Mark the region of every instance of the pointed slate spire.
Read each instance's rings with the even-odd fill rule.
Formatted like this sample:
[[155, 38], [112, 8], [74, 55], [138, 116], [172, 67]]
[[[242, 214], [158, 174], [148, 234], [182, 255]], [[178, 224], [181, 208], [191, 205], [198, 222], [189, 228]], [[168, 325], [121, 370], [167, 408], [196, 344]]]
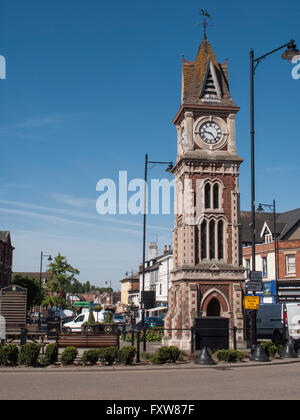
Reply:
[[209, 102], [210, 103], [218, 105], [236, 106], [230, 95], [229, 88], [227, 70], [227, 60], [222, 65], [218, 63], [209, 41], [204, 36], [204, 38], [199, 48], [195, 61], [187, 61], [183, 56], [182, 71], [183, 75], [182, 82], [182, 104], [200, 104]]

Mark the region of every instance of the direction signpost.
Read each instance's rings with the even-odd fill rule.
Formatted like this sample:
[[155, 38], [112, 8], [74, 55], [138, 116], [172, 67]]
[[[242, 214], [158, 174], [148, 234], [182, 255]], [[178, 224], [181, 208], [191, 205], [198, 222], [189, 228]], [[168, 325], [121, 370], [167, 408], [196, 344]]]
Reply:
[[258, 281], [251, 281], [247, 283], [247, 285], [248, 291], [257, 292], [261, 292], [263, 289], [263, 283]]
[[250, 274], [250, 280], [253, 281], [257, 281], [262, 282], [262, 272], [260, 271], [251, 271]]
[[[256, 292], [263, 290], [262, 273], [261, 271], [257, 271], [253, 270], [254, 271], [250, 271], [250, 281], [247, 283], [248, 291], [253, 293], [253, 296], [246, 296], [244, 300], [244, 308], [251, 310], [251, 330], [252, 352], [256, 344], [257, 338], [256, 314], [256, 312], [259, 308], [259, 296], [256, 296]], [[254, 258], [255, 261], [255, 255]], [[254, 266], [255, 268], [255, 263]]]

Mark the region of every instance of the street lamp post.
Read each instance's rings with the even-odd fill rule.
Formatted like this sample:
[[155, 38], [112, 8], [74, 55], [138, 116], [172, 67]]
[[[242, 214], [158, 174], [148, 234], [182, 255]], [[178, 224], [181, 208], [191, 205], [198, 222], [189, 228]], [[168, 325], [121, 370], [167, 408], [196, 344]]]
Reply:
[[167, 171], [171, 171], [173, 167], [173, 163], [172, 162], [150, 161], [148, 159], [148, 155], [146, 152], [145, 156], [145, 160], [144, 183], [144, 203], [143, 226], [143, 254], [142, 277], [142, 289], [141, 296], [142, 322], [142, 326], [144, 326], [145, 316], [144, 300], [145, 284], [145, 275], [146, 243], [146, 224], [147, 202], [147, 182], [148, 168], [148, 164], [155, 164], [168, 165]]
[[[43, 258], [48, 257], [48, 260], [49, 262], [53, 260], [52, 259], [51, 255], [47, 255], [42, 252], [44, 251], [41, 251], [40, 264], [40, 292], [42, 296], [42, 272], [43, 262]], [[41, 319], [41, 305], [40, 305], [38, 321], [38, 325], [40, 329]]]
[[110, 286], [109, 289], [109, 300], [110, 306], [112, 304], [111, 299], [111, 280], [109, 281], [105, 281], [105, 284], [108, 284], [108, 282]]
[[[256, 266], [255, 261], [255, 191], [255, 168], [254, 139], [255, 135], [254, 122], [254, 78], [256, 69], [260, 62], [270, 55], [284, 48], [288, 49], [282, 54], [282, 58], [289, 61], [292, 61], [293, 57], [300, 55], [300, 52], [296, 48], [295, 41], [291, 39], [291, 41], [255, 59], [253, 48], [250, 52], [250, 123], [251, 153], [251, 226], [252, 248], [252, 271], [255, 271]], [[253, 348], [256, 344], [257, 339], [256, 334], [256, 311], [252, 311], [251, 316], [251, 347]]]
[[267, 204], [259, 203], [259, 207], [257, 208], [257, 212], [263, 212], [263, 207], [267, 207], [273, 211], [273, 238], [274, 242], [275, 262], [275, 293], [276, 303], [278, 303], [278, 247], [277, 238], [276, 217], [276, 207], [275, 200], [273, 200], [273, 204]]

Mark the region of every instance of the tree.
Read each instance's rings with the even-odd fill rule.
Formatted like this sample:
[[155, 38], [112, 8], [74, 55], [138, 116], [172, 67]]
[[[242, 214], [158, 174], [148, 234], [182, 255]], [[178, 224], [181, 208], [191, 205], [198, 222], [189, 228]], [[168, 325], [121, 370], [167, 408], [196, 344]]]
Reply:
[[80, 271], [68, 264], [66, 257], [58, 253], [53, 262], [48, 266], [48, 270], [51, 274], [50, 281], [46, 285], [47, 291], [50, 292], [46, 297], [43, 302], [43, 306], [64, 306], [66, 303], [65, 297], [66, 293], [70, 291], [74, 282], [78, 286], [78, 281], [75, 277], [75, 275], [79, 275]]
[[27, 310], [29, 310], [34, 306], [40, 306], [41, 303], [43, 299], [43, 292], [40, 288], [39, 282], [35, 278], [28, 276], [16, 275], [14, 278], [13, 283], [19, 286], [27, 289]]

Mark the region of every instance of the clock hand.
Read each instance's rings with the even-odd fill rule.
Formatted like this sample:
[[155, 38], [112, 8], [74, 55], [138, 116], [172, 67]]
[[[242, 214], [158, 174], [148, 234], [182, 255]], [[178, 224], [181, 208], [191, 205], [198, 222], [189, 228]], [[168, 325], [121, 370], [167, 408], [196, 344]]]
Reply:
[[205, 130], [204, 133], [206, 133], [212, 136], [214, 140], [216, 137], [210, 132]]

